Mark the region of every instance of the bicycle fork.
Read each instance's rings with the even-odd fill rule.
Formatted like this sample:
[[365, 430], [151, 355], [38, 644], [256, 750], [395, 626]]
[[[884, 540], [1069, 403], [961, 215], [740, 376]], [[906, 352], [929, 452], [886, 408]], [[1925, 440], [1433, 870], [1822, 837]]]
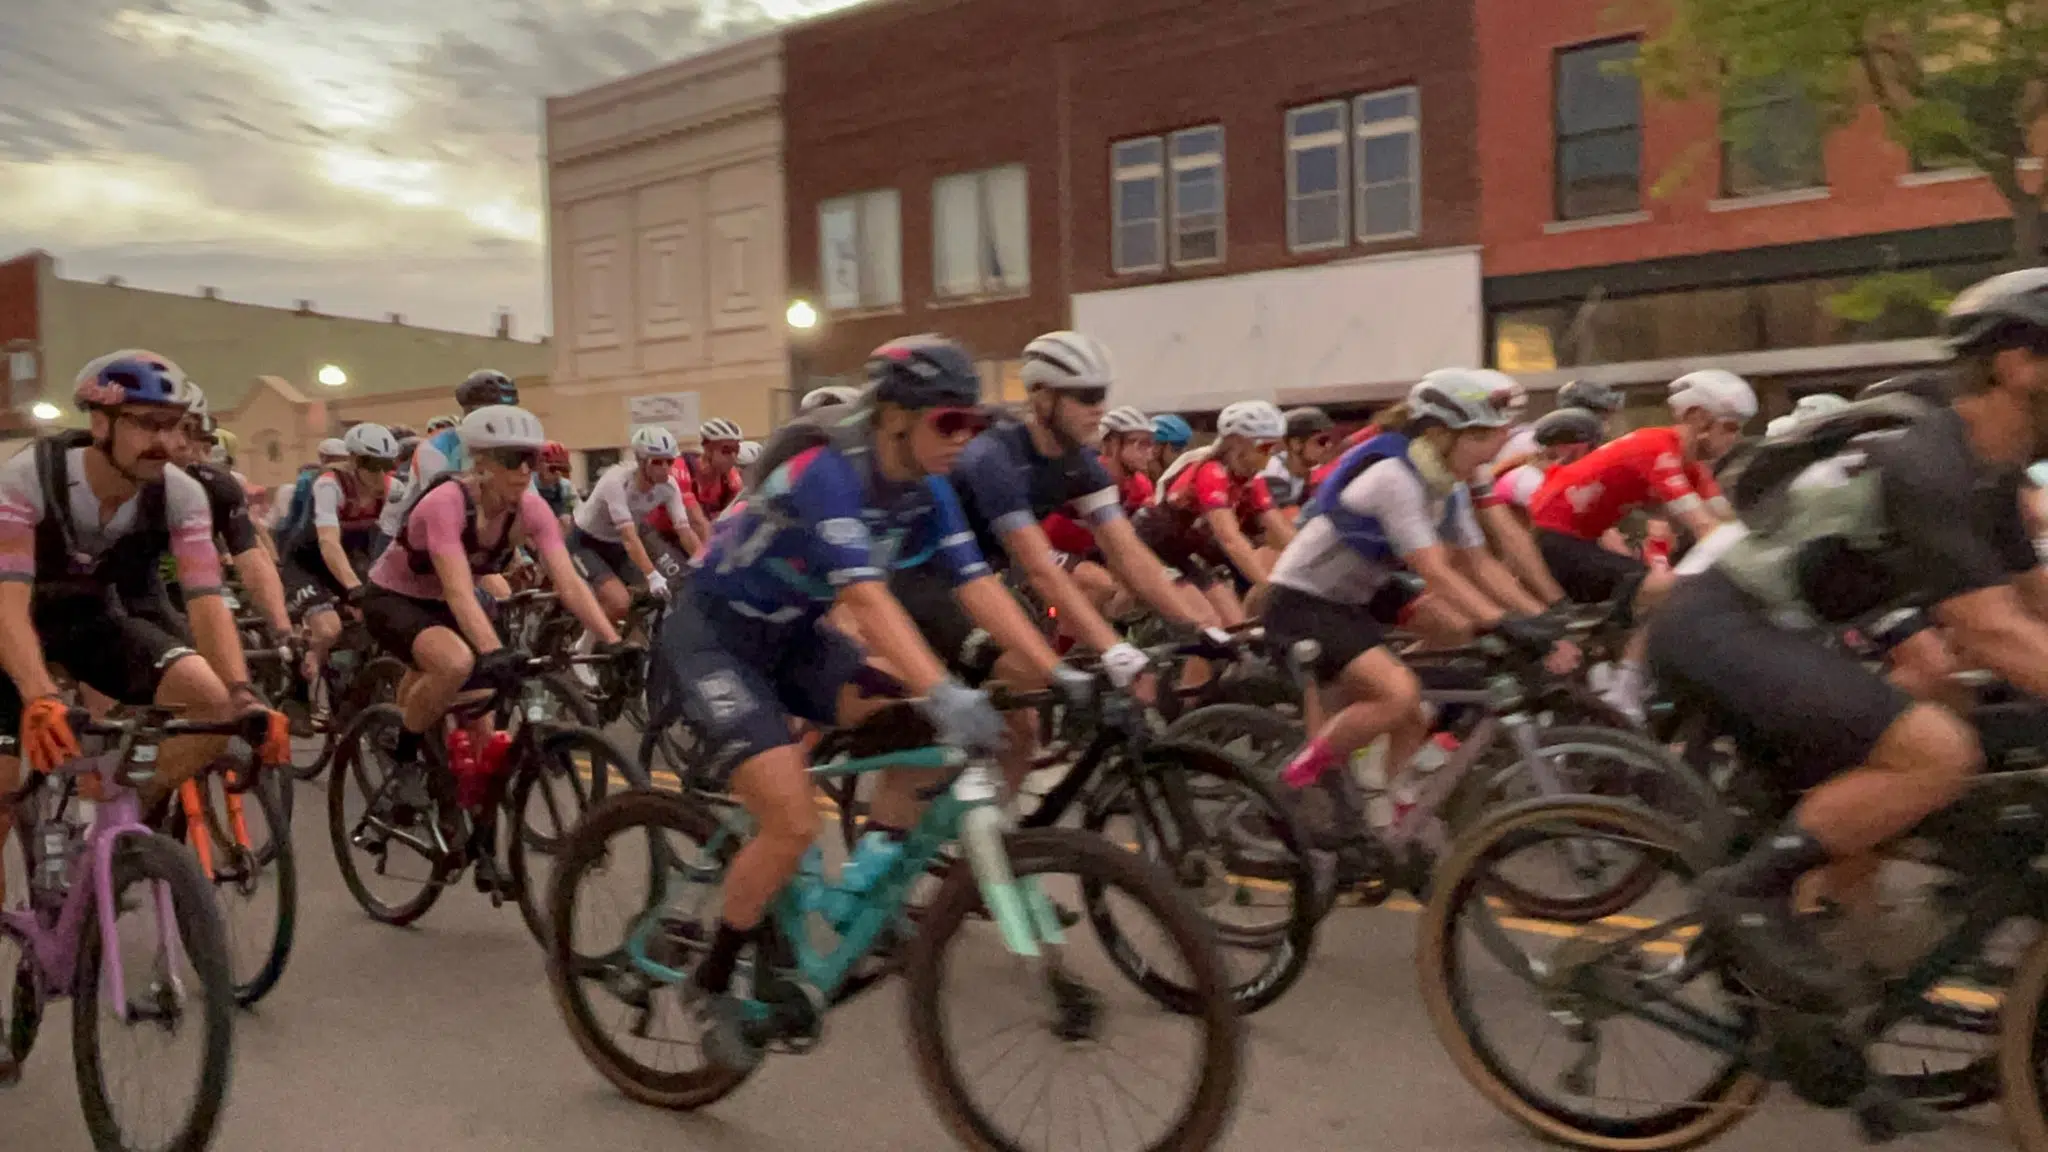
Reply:
[[968, 767], [953, 786], [953, 796], [967, 807], [960, 820], [960, 839], [964, 855], [972, 869], [990, 915], [1000, 929], [1007, 949], [1018, 956], [1040, 957], [1040, 943], [1058, 947], [1064, 940], [1059, 915], [1036, 877], [1027, 877], [1020, 883], [1013, 873], [1001, 839], [1004, 831], [996, 778], [987, 766], [979, 764]]
[[[213, 857], [213, 821], [204, 801], [199, 779], [186, 780], [180, 787], [180, 798], [186, 818], [188, 839], [208, 880], [214, 881], [218, 879]], [[252, 843], [247, 827], [242, 795], [227, 789], [225, 796], [230, 826], [227, 830], [236, 845], [246, 848]]]

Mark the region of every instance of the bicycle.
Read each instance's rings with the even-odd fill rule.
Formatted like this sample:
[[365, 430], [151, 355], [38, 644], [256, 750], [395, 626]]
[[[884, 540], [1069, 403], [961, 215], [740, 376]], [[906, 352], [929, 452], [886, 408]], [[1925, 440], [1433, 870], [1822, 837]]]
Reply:
[[[248, 768], [238, 770], [231, 755], [217, 759], [204, 772], [180, 785], [177, 803], [165, 809], [160, 831], [171, 839], [188, 844], [212, 886], [228, 933], [236, 1003], [243, 1008], [253, 1007], [276, 986], [289, 959], [295, 937], [297, 902], [296, 856], [290, 831], [290, 804], [281, 798], [292, 789], [288, 779], [252, 761]], [[266, 929], [256, 929], [263, 950], [250, 965], [243, 965], [236, 918], [228, 913], [241, 899], [253, 903], [264, 887], [267, 876], [277, 895], [277, 914]], [[252, 833], [247, 798], [253, 795], [263, 837]]]
[[[884, 939], [903, 939], [910, 889], [956, 839], [970, 867], [954, 869], [924, 910], [901, 967], [909, 983], [909, 1022], [919, 1075], [951, 1132], [967, 1147], [993, 1150], [1015, 1147], [989, 1113], [967, 1098], [960, 1058], [938, 995], [971, 910], [985, 906], [1015, 964], [1040, 963], [1054, 1038], [1093, 1051], [1104, 1021], [1103, 996], [1068, 959], [1066, 934], [1041, 876], [1075, 874], [1085, 896], [1099, 901], [1112, 888], [1157, 918], [1189, 978], [1187, 1012], [1161, 1020], [1191, 1020], [1200, 1033], [1199, 1070], [1188, 1098], [1160, 1114], [1170, 1116], [1167, 1134], [1143, 1146], [1163, 1152], [1192, 1152], [1217, 1145], [1229, 1120], [1241, 1068], [1241, 1031], [1222, 964], [1208, 931], [1163, 867], [1084, 831], [1064, 829], [1006, 831], [1001, 825], [997, 773], [941, 745], [890, 751], [815, 767], [812, 774], [827, 779], [893, 768], [947, 769], [953, 773], [909, 835], [899, 856], [862, 891], [849, 891], [806, 868], [779, 895], [734, 989], [745, 986], [746, 1042], [793, 1053], [810, 1051], [822, 1038], [826, 1014], [894, 971], [893, 963], [856, 971]], [[632, 1010], [634, 1036], [645, 1039], [654, 1019], [656, 995], [681, 983], [709, 941], [707, 900], [671, 913], [674, 884], [716, 883], [746, 834], [744, 814], [695, 793], [646, 792], [613, 797], [596, 806], [569, 837], [550, 898], [549, 981], [578, 1048], [612, 1084], [635, 1101], [671, 1109], [696, 1110], [728, 1095], [748, 1078], [749, 1053], [711, 1053], [718, 1066], [675, 1073], [647, 1066], [606, 1035], [587, 990], [597, 986]], [[623, 871], [647, 879], [646, 902], [618, 944], [592, 956], [577, 947], [578, 897], [584, 880], [614, 869], [613, 836], [646, 833], [645, 870], [628, 864]], [[823, 913], [840, 937], [831, 951], [816, 950], [808, 933], [812, 913]], [[700, 859], [681, 860], [663, 834], [678, 834], [704, 847]], [[975, 965], [977, 1009], [989, 1001], [986, 977], [1011, 966]]]
[[[532, 869], [535, 857], [552, 855], [573, 820], [554, 785], [565, 784], [578, 814], [611, 790], [614, 771], [629, 790], [651, 788], [647, 770], [587, 723], [582, 697], [561, 673], [566, 667], [610, 661], [610, 655], [529, 658], [517, 672], [518, 682], [476, 686], [489, 689], [484, 697], [455, 705], [437, 728], [442, 738], [423, 741], [420, 758], [401, 765], [394, 754], [402, 713], [395, 704], [377, 704], [355, 717], [337, 745], [337, 777], [328, 789], [328, 827], [344, 883], [363, 910], [377, 921], [399, 927], [414, 923], [433, 907], [448, 884], [473, 865], [475, 885], [496, 907], [513, 898], [534, 938], [545, 943], [547, 927]], [[446, 734], [489, 716], [505, 739], [502, 757], [482, 793], [465, 803], [447, 760]], [[353, 852], [371, 857], [376, 877], [389, 876], [390, 850], [395, 846], [410, 850], [428, 866], [417, 895], [390, 903], [372, 893]], [[526, 823], [526, 812], [537, 790], [551, 825], [536, 829]], [[365, 798], [361, 816], [351, 819], [346, 812], [351, 786]], [[513, 818], [513, 833], [500, 838], [500, 810]], [[373, 759], [381, 770], [381, 782], [368, 778]]]
[[[1867, 1141], [1887, 1140], [1918, 1125], [1902, 1100], [1948, 1112], [1999, 1099], [2022, 1152], [2048, 1151], [2048, 1097], [2037, 1071], [2048, 1050], [2048, 935], [2037, 936], [2010, 967], [1987, 968], [1982, 959], [2008, 924], [2048, 920], [2048, 883], [2035, 863], [2048, 853], [2048, 771], [2039, 766], [2048, 708], [2028, 700], [1981, 703], [1973, 715], [1991, 772], [1976, 778], [1962, 798], [1887, 846], [1887, 854], [1947, 874], [1924, 888], [1918, 918], [1892, 917], [1879, 929], [1889, 963], [1864, 968], [1858, 1002], [1846, 1008], [1797, 993], [1785, 974], [1742, 969], [1682, 896], [1700, 873], [1728, 859], [1729, 843], [1660, 813], [1609, 799], [1579, 796], [1533, 800], [1492, 813], [1458, 840], [1441, 869], [1418, 934], [1417, 970], [1436, 1033], [1469, 1082], [1506, 1115], [1543, 1137], [1589, 1148], [1668, 1149], [1701, 1144], [1736, 1123], [1780, 1080], [1812, 1105], [1852, 1111]], [[1672, 877], [1647, 913], [1577, 927], [1549, 959], [1525, 957], [1517, 943], [1555, 929], [1473, 899], [1515, 854], [1561, 840], [1595, 840], [1640, 857]], [[1701, 1051], [1710, 1066], [1674, 1098], [1646, 1102], [1634, 1091], [1636, 1114], [1624, 1120], [1596, 1115], [1603, 1023], [1629, 1019]], [[1490, 958], [1577, 1046], [1555, 1083], [1572, 1102], [1548, 1096], [1532, 1076], [1508, 1070], [1500, 1046], [1481, 1035], [1475, 1004], [1509, 999], [1476, 969]], [[1873, 1067], [1867, 1050], [1904, 1025], [1996, 1038], [1994, 1052], [1957, 1068], [1884, 1073]], [[1478, 944], [1468, 955], [1458, 947], [1467, 929]], [[1694, 1002], [1717, 992], [1717, 1006]]]
[[[74, 707], [68, 720], [83, 744], [103, 737], [110, 746], [81, 756], [50, 775], [32, 772], [24, 786], [8, 797], [31, 886], [27, 908], [0, 913], [0, 937], [18, 944], [20, 955], [12, 978], [4, 1041], [18, 1069], [28, 1058], [50, 1006], [71, 999], [74, 1061], [85, 1122], [98, 1152], [125, 1152], [131, 1146], [108, 1090], [100, 1027], [102, 1002], [117, 1004], [116, 1019], [173, 1035], [189, 1023], [198, 1026], [200, 1058], [194, 1077], [196, 1092], [167, 1147], [173, 1152], [198, 1152], [210, 1145], [218, 1129], [229, 1080], [234, 989], [226, 932], [205, 875], [188, 849], [144, 825], [134, 790], [154, 777], [161, 743], [182, 736], [238, 736], [258, 747], [268, 721], [261, 717], [221, 721], [178, 721], [169, 709], [153, 708], [99, 720]], [[152, 913], [158, 954], [151, 980], [134, 996], [135, 982], [121, 960], [116, 924], [121, 911], [140, 907]], [[81, 828], [68, 816], [80, 779], [97, 779], [101, 792], [89, 826]], [[178, 973], [180, 958], [188, 959], [198, 986], [190, 987]], [[149, 886], [148, 898], [124, 897], [137, 883]]]
[[404, 662], [381, 651], [359, 616], [347, 619], [316, 680], [307, 686], [307, 703], [296, 701], [291, 686], [298, 682], [304, 648], [292, 646], [286, 690], [281, 694], [271, 693], [269, 698], [288, 702], [283, 706], [292, 720], [294, 738], [318, 737], [320, 746], [307, 761], [300, 762], [295, 747], [294, 774], [299, 781], [318, 781], [332, 762], [338, 736], [356, 716], [371, 705], [393, 701], [406, 669]]

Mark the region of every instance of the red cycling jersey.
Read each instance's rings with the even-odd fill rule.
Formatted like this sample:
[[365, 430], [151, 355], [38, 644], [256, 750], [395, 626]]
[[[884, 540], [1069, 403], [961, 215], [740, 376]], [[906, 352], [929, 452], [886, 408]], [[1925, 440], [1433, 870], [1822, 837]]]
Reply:
[[1173, 479], [1162, 502], [1171, 509], [1189, 517], [1199, 525], [1205, 512], [1228, 508], [1234, 509], [1244, 530], [1250, 532], [1258, 530], [1261, 514], [1274, 508], [1270, 492], [1262, 476], [1238, 479], [1221, 461], [1211, 458], [1187, 469]]
[[679, 471], [686, 471], [696, 502], [708, 518], [716, 518], [744, 489], [744, 480], [741, 471], [735, 466], [722, 472], [706, 476], [702, 457], [685, 454], [679, 464]]
[[[1072, 555], [1084, 555], [1096, 549], [1092, 530], [1062, 509], [1049, 514], [1040, 522], [1055, 550]], [[1140, 473], [1133, 473], [1118, 483], [1120, 502], [1127, 514], [1132, 514], [1151, 501], [1155, 485], [1150, 477]]]
[[1528, 506], [1533, 526], [1589, 540], [1600, 538], [1634, 508], [1655, 502], [1678, 513], [1721, 495], [1711, 472], [1705, 465], [1685, 459], [1676, 427], [1644, 428], [1604, 444], [1576, 462], [1552, 468]]

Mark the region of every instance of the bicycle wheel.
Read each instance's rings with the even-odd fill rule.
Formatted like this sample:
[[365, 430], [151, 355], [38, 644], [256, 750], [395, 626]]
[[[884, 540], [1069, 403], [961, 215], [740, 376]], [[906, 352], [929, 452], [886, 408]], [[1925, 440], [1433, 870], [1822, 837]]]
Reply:
[[[1423, 998], [1437, 1037], [1461, 1073], [1495, 1108], [1543, 1139], [1601, 1152], [1660, 1152], [1703, 1144], [1748, 1115], [1768, 1085], [1748, 1064], [1757, 1025], [1753, 1012], [1730, 995], [1713, 966], [1694, 950], [1711, 945], [1687, 933], [1688, 887], [1707, 864], [1704, 849], [1674, 822], [1624, 801], [1569, 797], [1521, 803], [1492, 814], [1454, 843], [1441, 863], [1418, 926], [1416, 963]], [[1520, 853], [1553, 849], [1565, 840], [1604, 838], [1657, 858], [1677, 882], [1660, 888], [1649, 915], [1595, 925], [1547, 923], [1507, 913], [1487, 897], [1491, 877]], [[1666, 1031], [1587, 989], [1633, 988], [1641, 984], [1659, 1001], [1685, 1002], [1690, 1014], [1713, 1020], [1731, 1039], [1710, 1049]], [[1629, 1042], [1625, 1059], [1604, 1061], [1618, 1072], [1620, 1085], [1600, 1091], [1603, 1044], [1617, 1037], [1630, 1041], [1668, 1041], [1705, 1056], [1704, 1065], [1666, 1098], [1643, 1087], [1652, 1073], [1679, 1072], [1681, 1060], [1659, 1053], [1654, 1059]], [[1481, 1014], [1530, 1000], [1528, 1016], [1537, 1026], [1565, 1032], [1531, 1037], [1525, 1029], [1494, 1039]], [[1563, 1065], [1549, 1080], [1509, 1065], [1517, 1054], [1533, 1063], [1547, 1054]], [[1547, 957], [1521, 956], [1517, 940], [1555, 945]], [[1597, 1111], [1603, 1104], [1622, 1110], [1618, 1116]]]
[[[199, 780], [203, 819], [197, 834], [206, 838], [211, 883], [227, 932], [236, 1003], [247, 1009], [273, 990], [288, 961], [295, 937], [297, 889], [296, 861], [286, 812], [278, 791], [291, 787], [290, 782], [266, 772], [258, 786], [239, 795], [237, 805], [230, 805], [224, 779], [216, 772]], [[183, 843], [190, 833], [180, 809], [171, 836]], [[275, 911], [260, 911], [268, 893], [276, 903]]]
[[[1013, 872], [1021, 880], [1075, 877], [1080, 885], [1112, 890], [1154, 918], [1177, 963], [1185, 967], [1192, 1013], [1162, 1016], [1149, 1008], [1117, 1014], [1150, 1030], [1133, 1048], [1099, 1042], [1110, 1014], [1095, 984], [1120, 982], [1110, 965], [1077, 955], [1074, 942], [1041, 946], [1046, 956], [1035, 963], [1004, 952], [992, 934], [961, 931], [982, 897], [968, 869], [957, 869], [928, 906], [906, 964], [908, 1023], [920, 1078], [941, 1119], [963, 1145], [978, 1152], [1013, 1152], [1024, 1145], [1001, 1125], [1011, 1094], [984, 1108], [966, 1081], [969, 1067], [991, 1060], [962, 1050], [956, 1041], [989, 1033], [983, 1019], [995, 1006], [1003, 979], [1025, 969], [1043, 970], [1051, 1000], [1023, 1010], [1025, 1026], [997, 1029], [991, 1042], [1001, 1053], [987, 1072], [1009, 1063], [1009, 1052], [1030, 1037], [1030, 1024], [1046, 1028], [1067, 1053], [1099, 1067], [1104, 1058], [1153, 1060], [1169, 1047], [1168, 1027], [1189, 1027], [1194, 1033], [1191, 1076], [1179, 1099], [1144, 1111], [1165, 1121], [1157, 1136], [1136, 1134], [1128, 1146], [1152, 1152], [1194, 1152], [1217, 1146], [1228, 1127], [1242, 1071], [1242, 1033], [1221, 959], [1201, 918], [1180, 894], [1172, 878], [1156, 864], [1079, 830], [1041, 828], [1004, 837]], [[941, 1004], [952, 976], [967, 999]], [[1075, 1104], [1064, 1111], [1078, 1120], [1090, 1111]], [[1017, 1125], [1030, 1127], [1036, 1103]], [[1026, 1058], [1032, 1073], [1046, 1062]], [[1102, 1147], [1117, 1147], [1105, 1130]], [[1056, 1066], [1046, 1084], [1061, 1078]]]
[[[1207, 920], [1224, 959], [1233, 1002], [1241, 1013], [1252, 1013], [1276, 1001], [1298, 981], [1312, 952], [1320, 912], [1305, 840], [1277, 793], [1230, 757], [1200, 744], [1161, 742], [1147, 748], [1143, 762], [1103, 773], [1084, 811], [1081, 827], [1160, 863]], [[1083, 882], [1088, 919], [1118, 969], [1164, 1008], [1183, 1013], [1199, 1009], [1199, 996], [1140, 955], [1109, 908], [1102, 887]], [[1121, 818], [1129, 828], [1111, 826]]]
[[[336, 774], [327, 791], [329, 835], [344, 883], [363, 910], [377, 921], [400, 927], [416, 922], [439, 900], [452, 870], [450, 856], [441, 852], [435, 841], [435, 823], [440, 820], [448, 788], [438, 788], [424, 757], [411, 764], [397, 764], [394, 752], [401, 716], [395, 705], [378, 704], [358, 715], [336, 745]], [[405, 850], [397, 862], [402, 884], [419, 887], [411, 896], [387, 899], [374, 892], [356, 857], [358, 850], [374, 864], [373, 876], [380, 881], [392, 877], [393, 848]], [[349, 797], [360, 796], [360, 816], [349, 815]]]
[[[518, 702], [528, 723], [541, 724], [553, 729], [601, 731], [598, 713], [582, 692], [560, 673], [549, 673], [525, 684]], [[560, 830], [550, 826], [535, 826], [524, 821], [523, 809], [513, 806], [509, 787], [506, 793], [506, 811], [515, 821], [519, 839], [527, 841], [530, 848], [551, 853], [558, 847]], [[579, 811], [604, 798], [612, 783], [606, 772], [571, 776], [566, 781], [577, 792]]]
[[[0, 1044], [18, 1069], [26, 1062], [40, 1031], [42, 1006], [26, 941], [4, 929], [0, 929], [0, 942], [10, 946], [16, 960], [10, 979], [4, 1017], [0, 1017]], [[0, 1087], [5, 1087], [9, 1081], [0, 1080]]]
[[[234, 993], [225, 932], [207, 880], [187, 848], [158, 835], [123, 836], [112, 854], [111, 891], [118, 907], [126, 903], [122, 894], [138, 883], [168, 895], [172, 916], [190, 971], [182, 976], [164, 970], [168, 958], [160, 953], [152, 970], [123, 963], [131, 1027], [174, 1041], [196, 1025], [198, 1056], [192, 1103], [172, 1126], [169, 1142], [154, 1145], [165, 1152], [203, 1152], [215, 1138], [228, 1087]], [[87, 915], [82, 922], [72, 1010], [75, 1072], [87, 1127], [98, 1152], [127, 1152], [134, 1147], [109, 1095], [101, 1033], [102, 1020], [120, 1021], [101, 1009], [103, 956], [110, 945], [118, 951], [120, 942], [102, 940], [98, 915]], [[153, 913], [163, 906], [160, 899], [136, 899], [132, 903]], [[163, 1073], [162, 1061], [149, 1061], [151, 1074]]]
[[[529, 763], [522, 764], [508, 788], [508, 801], [522, 834], [508, 838], [508, 865], [519, 908], [529, 930], [543, 947], [548, 945], [547, 884], [552, 871], [535, 876], [535, 860], [551, 861], [592, 804], [612, 790], [644, 791], [651, 787], [646, 770], [609, 739], [591, 729], [563, 729], [544, 736]], [[546, 821], [544, 837], [530, 834], [535, 816], [530, 810], [536, 792], [541, 800], [539, 818]], [[608, 778], [616, 780], [611, 786], [585, 782]]]
[[1252, 766], [1262, 779], [1275, 782], [1288, 757], [1307, 739], [1300, 719], [1248, 704], [1222, 703], [1210, 704], [1191, 710], [1166, 728], [1160, 739], [1171, 742], [1188, 741], [1213, 747]]
[[[700, 1109], [734, 1092], [748, 1077], [707, 1063], [685, 1070], [664, 1059], [668, 1046], [652, 1036], [656, 1025], [678, 1014], [670, 1003], [678, 994], [643, 972], [625, 953], [623, 928], [615, 940], [610, 928], [595, 933], [580, 915], [579, 897], [587, 880], [624, 877], [639, 881], [644, 889], [632, 900], [595, 900], [600, 905], [641, 910], [692, 904], [670, 885], [701, 885], [708, 891], [683, 912], [662, 914], [673, 922], [650, 947], [667, 967], [686, 971], [708, 945], [719, 908], [714, 892], [740, 843], [733, 838], [719, 839], [720, 821], [700, 798], [688, 794], [642, 791], [612, 797], [591, 809], [565, 842], [549, 896], [548, 977], [557, 1005], [579, 1049], [606, 1080], [635, 1102], [673, 1110]], [[617, 1016], [623, 1035], [613, 1036], [605, 1016]], [[604, 941], [595, 952], [583, 948], [593, 933]]]
[[2017, 1152], [2048, 1152], [2048, 1078], [2048, 1015], [2048, 934], [2043, 935], [2026, 951], [2004, 992], [1996, 1054], [2002, 1110]]
[[332, 763], [340, 736], [357, 716], [373, 705], [396, 702], [397, 689], [408, 669], [404, 662], [389, 656], [383, 656], [369, 661], [341, 686], [339, 700], [332, 700], [324, 739], [317, 755], [309, 765], [294, 767], [297, 778], [308, 781], [317, 780]]

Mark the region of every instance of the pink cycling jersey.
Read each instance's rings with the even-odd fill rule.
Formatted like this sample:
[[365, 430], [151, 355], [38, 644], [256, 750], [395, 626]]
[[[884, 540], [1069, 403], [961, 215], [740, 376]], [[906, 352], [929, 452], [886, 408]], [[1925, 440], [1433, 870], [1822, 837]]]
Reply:
[[[377, 586], [418, 599], [440, 599], [444, 595], [439, 576], [431, 570], [424, 574], [413, 572], [409, 562], [410, 542], [420, 542], [431, 555], [443, 555], [468, 560], [463, 540], [465, 501], [460, 480], [445, 483], [418, 501], [408, 517], [405, 532], [386, 549], [373, 566], [368, 579]], [[523, 490], [517, 510], [522, 540], [538, 554], [561, 550], [563, 543], [558, 519], [538, 492], [529, 487]], [[513, 518], [509, 513], [484, 522], [480, 515], [476, 542], [486, 553], [500, 543]]]

